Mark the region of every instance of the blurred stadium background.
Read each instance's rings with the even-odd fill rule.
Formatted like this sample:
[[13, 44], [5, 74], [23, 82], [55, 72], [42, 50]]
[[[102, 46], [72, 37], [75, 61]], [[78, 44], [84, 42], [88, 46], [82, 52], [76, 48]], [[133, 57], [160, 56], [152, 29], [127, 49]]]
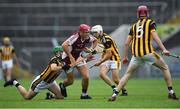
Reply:
[[[123, 55], [123, 45], [124, 41], [127, 36], [131, 24], [135, 22], [136, 18], [136, 12], [137, 6], [144, 4], [148, 6], [150, 10], [150, 17], [156, 21], [157, 25], [158, 32], [161, 38], [165, 45], [170, 51], [180, 55], [180, 42], [179, 44], [180, 36], [180, 0], [113, 0], [0, 0], [0, 37], [2, 38], [3, 35], [9, 35], [11, 39], [16, 51], [20, 61], [21, 69], [14, 67], [14, 73], [18, 76], [29, 77], [33, 75], [38, 75], [46, 66], [49, 61], [49, 59], [52, 55], [51, 51], [53, 46], [59, 43], [60, 44], [74, 32], [81, 23], [85, 23], [92, 26], [96, 24], [100, 24], [104, 27], [104, 31], [112, 36], [116, 41], [119, 47], [121, 58]], [[161, 78], [162, 76], [161, 72], [156, 68], [144, 65], [135, 75], [135, 77], [144, 77], [149, 78], [154, 77]], [[173, 77], [180, 78], [180, 60], [170, 57], [164, 57], [170, 68]], [[97, 68], [95, 68], [89, 71], [92, 78], [98, 77]], [[126, 66], [123, 65], [122, 74], [125, 72]], [[93, 62], [89, 63], [92, 64]]]

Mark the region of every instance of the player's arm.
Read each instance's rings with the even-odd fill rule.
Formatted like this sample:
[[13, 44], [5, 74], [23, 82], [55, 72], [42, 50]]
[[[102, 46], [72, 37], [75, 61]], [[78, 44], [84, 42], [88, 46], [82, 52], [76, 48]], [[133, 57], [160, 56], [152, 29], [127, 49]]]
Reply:
[[[81, 56], [80, 55], [76, 61], [74, 66], [78, 64], [82, 61], [86, 59]], [[72, 67], [73, 67], [71, 64], [69, 65]]]
[[156, 30], [156, 25], [154, 21], [150, 24], [150, 31], [152, 35], [153, 38], [157, 44], [163, 52], [165, 55], [170, 55], [170, 53], [165, 47], [159, 37], [155, 30]]
[[94, 48], [97, 46], [98, 42], [97, 38], [93, 37], [92, 49], [96, 49]]
[[65, 53], [66, 53], [70, 60], [72, 64], [75, 64], [75, 59], [72, 55], [70, 50], [69, 47], [70, 46], [74, 43], [75, 38], [76, 37], [72, 36], [69, 38], [64, 42], [63, 42], [62, 46]]
[[86, 47], [85, 46], [84, 51], [88, 53], [96, 54], [97, 52], [95, 49], [98, 43], [97, 37], [96, 39], [94, 36], [90, 36], [91, 40], [90, 38], [90, 42], [92, 42], [92, 44], [91, 48]]
[[71, 58], [73, 57], [69, 49], [69, 45], [70, 46], [68, 42], [66, 41], [64, 42], [63, 42], [62, 46], [64, 51], [70, 59]]
[[111, 41], [107, 41], [105, 44], [105, 49], [106, 49], [102, 58], [98, 61], [97, 62], [95, 65], [96, 66], [98, 66], [102, 63], [111, 58], [112, 54], [111, 50], [112, 48], [112, 42]]
[[52, 63], [50, 66], [52, 71], [57, 71], [62, 69], [62, 64], [59, 64], [59, 65], [55, 63]]
[[166, 50], [166, 49], [162, 43], [162, 42], [159, 37], [157, 33], [154, 31], [153, 33], [152, 31], [152, 36], [155, 41], [161, 49], [162, 51]]
[[133, 31], [134, 25], [133, 25], [130, 30], [129, 34], [124, 44], [124, 53], [123, 64], [127, 63], [128, 59], [128, 51], [130, 43], [131, 44], [133, 37], [133, 33], [134, 35]]
[[56, 59], [57, 58], [52, 59], [50, 62], [50, 66], [52, 71], [57, 71], [62, 69], [63, 64], [61, 63], [57, 60]]
[[105, 50], [105, 53], [103, 57], [102, 58], [101, 60], [100, 58], [101, 63], [102, 63], [107, 60], [111, 58], [112, 54], [111, 50], [110, 49], [106, 49], [108, 50]]
[[128, 37], [125, 42], [124, 47], [124, 57], [128, 58], [126, 57], [128, 57], [128, 52], [129, 46], [132, 40], [132, 38], [128, 36]]

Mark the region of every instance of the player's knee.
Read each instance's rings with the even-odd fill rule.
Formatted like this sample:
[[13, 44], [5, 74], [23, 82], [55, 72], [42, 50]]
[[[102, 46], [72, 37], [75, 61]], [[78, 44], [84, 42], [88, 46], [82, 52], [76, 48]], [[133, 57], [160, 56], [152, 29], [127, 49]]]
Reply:
[[106, 75], [105, 74], [101, 72], [100, 72], [99, 76], [102, 78]]
[[89, 80], [89, 75], [84, 75], [83, 78], [85, 80]]
[[68, 79], [68, 84], [71, 85], [73, 84], [74, 80], [75, 79]]
[[82, 73], [82, 77], [84, 80], [88, 80], [89, 78], [89, 73], [88, 72], [83, 74]]
[[166, 66], [164, 68], [165, 70], [169, 70], [169, 68], [167, 64], [163, 65]]
[[167, 64], [165, 62], [164, 65], [161, 67], [159, 68], [162, 70], [169, 70], [169, 68]]

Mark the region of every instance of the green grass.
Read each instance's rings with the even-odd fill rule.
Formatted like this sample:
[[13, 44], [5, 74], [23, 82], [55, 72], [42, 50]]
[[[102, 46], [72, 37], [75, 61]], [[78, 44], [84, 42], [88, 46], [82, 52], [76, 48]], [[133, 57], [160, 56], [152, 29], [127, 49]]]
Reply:
[[[146, 108], [180, 108], [180, 101], [176, 101], [170, 100], [167, 97], [167, 89], [164, 81], [160, 79], [160, 80], [149, 79], [145, 80], [139, 79], [132, 79], [134, 80], [130, 80], [126, 87], [129, 95], [127, 97], [123, 97], [119, 96], [116, 102], [109, 102], [108, 103], [107, 98], [111, 95], [112, 91], [102, 80], [92, 80], [90, 81], [89, 94], [94, 98], [91, 100], [80, 100], [81, 86], [81, 80], [75, 80], [75, 81], [73, 85], [67, 88], [68, 93], [68, 97], [66, 99], [62, 100], [44, 100], [46, 91], [48, 90], [43, 91], [37, 95], [34, 99], [30, 101], [24, 100], [21, 96], [17, 91], [15, 87], [10, 87], [4, 88], [3, 85], [3, 81], [0, 81], [0, 108], [33, 108], [44, 108], [42, 107], [49, 108], [60, 108], [58, 107], [65, 108], [122, 108], [120, 107], [128, 108], [132, 108], [130, 107], [137, 108], [141, 107]], [[174, 85], [174, 88], [178, 96], [180, 97], [180, 80], [175, 80], [173, 81]], [[20, 83], [24, 85], [27, 89], [28, 88], [31, 82], [30, 80], [21, 80]], [[58, 84], [59, 82], [61, 80], [58, 80]]]

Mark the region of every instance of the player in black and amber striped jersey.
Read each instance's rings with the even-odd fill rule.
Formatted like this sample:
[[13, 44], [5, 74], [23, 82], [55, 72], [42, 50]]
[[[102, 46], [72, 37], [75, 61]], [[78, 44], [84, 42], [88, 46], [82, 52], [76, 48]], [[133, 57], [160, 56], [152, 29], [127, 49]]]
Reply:
[[[100, 76], [105, 82], [106, 83], [114, 90], [114, 88], [117, 86], [114, 84], [118, 84], [120, 79], [119, 76], [119, 71], [121, 68], [121, 63], [120, 54], [119, 54], [117, 46], [115, 42], [112, 38], [112, 37], [108, 35], [105, 33], [103, 33], [103, 29], [101, 25], [96, 25], [91, 28], [91, 34], [97, 38], [100, 44], [102, 44], [104, 47], [104, 53], [103, 51], [102, 56], [100, 60], [99, 59], [95, 65], [96, 66], [100, 66]], [[112, 77], [113, 81], [109, 78], [107, 74], [109, 71], [110, 69], [112, 72]], [[122, 96], [127, 96], [127, 93], [125, 89], [123, 89], [122, 92]]]
[[4, 80], [7, 81], [11, 79], [12, 77], [13, 60], [14, 59], [15, 59], [18, 66], [19, 66], [19, 64], [14, 48], [11, 43], [10, 38], [6, 36], [6, 37], [3, 38], [3, 44], [0, 48], [0, 60], [2, 61], [2, 65]]
[[121, 79], [118, 85], [116, 90], [114, 91], [112, 96], [109, 99], [109, 101], [113, 101], [117, 99], [116, 98], [119, 92], [127, 82], [132, 74], [133, 74], [140, 65], [144, 65], [146, 63], [145, 62], [155, 66], [159, 68], [163, 73], [165, 81], [167, 86], [168, 92], [168, 98], [175, 100], [178, 100], [174, 91], [172, 87], [172, 81], [170, 72], [168, 67], [164, 60], [153, 50], [152, 44], [152, 40], [154, 40], [161, 49], [163, 53], [164, 54], [168, 56], [170, 53], [164, 46], [161, 41], [157, 33], [156, 32], [156, 27], [155, 23], [152, 19], [148, 18], [149, 16], [148, 10], [147, 6], [146, 6], [143, 5], [138, 7], [137, 12], [138, 19], [137, 23], [133, 24], [133, 26], [132, 26], [128, 37], [125, 43], [125, 54], [123, 59], [123, 63], [126, 63], [128, 60], [127, 55], [128, 57], [128, 48], [132, 41], [132, 57], [126, 72], [124, 76]]
[[31, 85], [29, 90], [27, 91], [23, 86], [18, 83], [16, 79], [12, 79], [8, 81], [4, 84], [4, 87], [6, 87], [10, 85], [15, 85], [20, 93], [23, 97], [25, 99], [29, 100], [31, 99], [39, 93], [37, 92], [39, 92], [44, 89], [47, 89], [52, 92], [55, 96], [55, 98], [59, 99], [63, 99], [64, 98], [61, 93], [60, 87], [58, 85], [55, 80], [59, 75], [61, 72], [61, 70], [68, 70], [70, 67], [70, 65], [67, 65], [62, 58], [63, 48], [60, 46], [58, 46], [54, 48], [53, 51], [55, 55], [50, 61], [45, 70], [38, 76], [34, 79]]
[[140, 19], [136, 22], [138, 23], [133, 24], [132, 28], [131, 29], [128, 37], [131, 39], [132, 39], [132, 56], [133, 54], [136, 58], [136, 56], [140, 56], [140, 57], [150, 53], [153, 53], [154, 51], [153, 47], [152, 46], [152, 38], [153, 40], [151, 32], [154, 32], [156, 30], [156, 26], [155, 22], [151, 19]]

